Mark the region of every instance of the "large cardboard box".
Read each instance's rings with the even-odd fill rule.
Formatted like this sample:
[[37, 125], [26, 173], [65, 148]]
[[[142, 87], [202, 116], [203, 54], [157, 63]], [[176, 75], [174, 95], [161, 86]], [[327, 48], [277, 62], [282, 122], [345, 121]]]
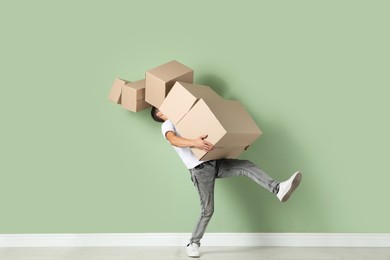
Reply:
[[146, 83], [145, 101], [154, 106], [159, 108], [165, 98], [177, 80], [178, 81], [193, 83], [194, 72], [192, 69], [174, 60], [172, 61], [157, 67], [150, 70], [145, 73]]
[[176, 82], [171, 90], [161, 105], [159, 109], [164, 115], [168, 117], [171, 122], [176, 125], [185, 115], [201, 98], [205, 100], [223, 100], [223, 98], [221, 97], [208, 86], [202, 85], [197, 85], [190, 83], [180, 82]]
[[129, 81], [120, 78], [116, 78], [114, 81], [108, 96], [109, 100], [117, 104], [121, 104], [121, 100], [122, 86], [129, 82]]
[[145, 80], [138, 80], [140, 81], [132, 82], [128, 82], [122, 86], [121, 105], [126, 109], [133, 112], [138, 112], [150, 107], [152, 106], [146, 102], [145, 101]]
[[208, 134], [206, 140], [214, 145], [214, 149], [209, 152], [194, 148], [192, 150], [197, 158], [201, 160], [208, 160], [224, 158], [235, 158], [258, 138], [263, 133], [242, 105], [237, 101], [221, 100], [215, 99], [206, 101], [201, 98], [179, 122], [176, 126], [178, 131], [184, 138], [195, 139], [202, 135]]

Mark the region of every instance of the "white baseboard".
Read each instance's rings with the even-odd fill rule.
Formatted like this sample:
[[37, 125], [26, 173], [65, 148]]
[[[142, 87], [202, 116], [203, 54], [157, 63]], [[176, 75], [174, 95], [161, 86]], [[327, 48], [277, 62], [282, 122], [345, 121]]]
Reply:
[[[390, 233], [207, 233], [202, 240], [202, 246], [269, 246], [292, 247], [390, 247]], [[0, 247], [96, 247], [138, 246], [184, 246], [188, 241], [190, 233], [129, 233], [101, 234], [97, 234], [0, 234]]]

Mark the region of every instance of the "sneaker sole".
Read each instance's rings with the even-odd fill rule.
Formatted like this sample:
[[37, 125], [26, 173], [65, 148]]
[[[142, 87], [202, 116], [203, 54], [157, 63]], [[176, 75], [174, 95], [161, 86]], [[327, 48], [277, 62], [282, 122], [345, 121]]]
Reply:
[[295, 172], [296, 175], [293, 180], [289, 190], [282, 199], [282, 200], [280, 201], [285, 202], [289, 199], [291, 195], [299, 185], [301, 181], [302, 177], [302, 176], [301, 172]]
[[187, 254], [188, 257], [193, 258], [200, 258], [200, 255], [193, 255]]

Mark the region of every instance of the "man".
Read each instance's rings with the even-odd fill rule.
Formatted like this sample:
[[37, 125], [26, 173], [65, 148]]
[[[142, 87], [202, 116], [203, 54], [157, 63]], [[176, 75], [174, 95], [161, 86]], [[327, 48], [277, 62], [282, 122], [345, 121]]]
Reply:
[[230, 159], [222, 159], [207, 161], [199, 161], [192, 152], [191, 148], [201, 149], [205, 151], [212, 151], [213, 145], [205, 140], [207, 138], [207, 134], [200, 136], [195, 139], [188, 139], [180, 136], [172, 122], [160, 111], [154, 106], [151, 111], [151, 115], [154, 120], [158, 122], [162, 122], [162, 135], [169, 141], [191, 173], [191, 178], [199, 193], [201, 205], [201, 215], [194, 229], [186, 250], [189, 257], [200, 257], [199, 250], [200, 242], [205, 232], [207, 226], [214, 212], [214, 186], [216, 178], [222, 178], [234, 176], [244, 176], [248, 177], [269, 191], [276, 195], [279, 200], [283, 202], [287, 201], [291, 195], [300, 183], [302, 175], [299, 171], [294, 173], [287, 181], [281, 182], [276, 181], [254, 164], [248, 160]]

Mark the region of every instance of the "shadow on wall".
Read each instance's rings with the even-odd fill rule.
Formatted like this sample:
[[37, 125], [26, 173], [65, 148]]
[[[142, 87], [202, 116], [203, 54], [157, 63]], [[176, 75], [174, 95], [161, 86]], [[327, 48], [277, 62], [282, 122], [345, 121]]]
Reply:
[[[240, 158], [251, 160], [276, 180], [282, 181], [288, 178], [295, 171], [300, 169], [303, 173], [303, 177], [302, 184], [289, 202], [282, 204], [271, 194], [265, 195], [264, 190], [248, 179], [243, 177], [234, 177], [233, 181], [218, 180], [216, 193], [223, 193], [223, 199], [233, 203], [228, 207], [231, 207], [240, 214], [241, 227], [250, 232], [284, 232], [274, 225], [282, 220], [285, 223], [289, 221], [293, 222], [290, 228], [296, 232], [315, 232], [312, 227], [322, 227], [318, 232], [325, 232], [328, 228], [328, 224], [326, 220], [326, 213], [321, 205], [321, 196], [316, 193], [316, 186], [321, 184], [316, 182], [314, 173], [310, 173], [310, 167], [304, 164], [312, 157], [304, 151], [299, 143], [299, 141], [290, 136], [288, 130], [279, 123], [275, 121], [266, 121], [261, 119], [261, 112], [246, 108], [264, 132], [263, 136], [252, 145], [248, 151], [242, 154]], [[197, 76], [196, 83], [210, 86], [219, 94], [226, 99], [237, 100], [231, 90], [231, 86], [220, 77], [216, 75], [207, 74]], [[284, 213], [284, 217], [275, 220], [275, 214]], [[246, 103], [239, 99], [244, 106]], [[308, 215], [311, 221], [307, 222]], [[302, 219], [305, 219], [305, 223], [302, 223]], [[216, 200], [220, 199], [216, 196]], [[274, 206], [279, 203], [277, 207]]]
[[216, 76], [218, 75], [208, 74], [200, 74], [200, 76], [197, 75], [197, 77], [194, 81], [196, 85], [197, 84], [205, 85], [209, 86], [221, 96], [226, 99], [235, 99], [231, 97], [231, 96], [229, 87], [222, 77]]

